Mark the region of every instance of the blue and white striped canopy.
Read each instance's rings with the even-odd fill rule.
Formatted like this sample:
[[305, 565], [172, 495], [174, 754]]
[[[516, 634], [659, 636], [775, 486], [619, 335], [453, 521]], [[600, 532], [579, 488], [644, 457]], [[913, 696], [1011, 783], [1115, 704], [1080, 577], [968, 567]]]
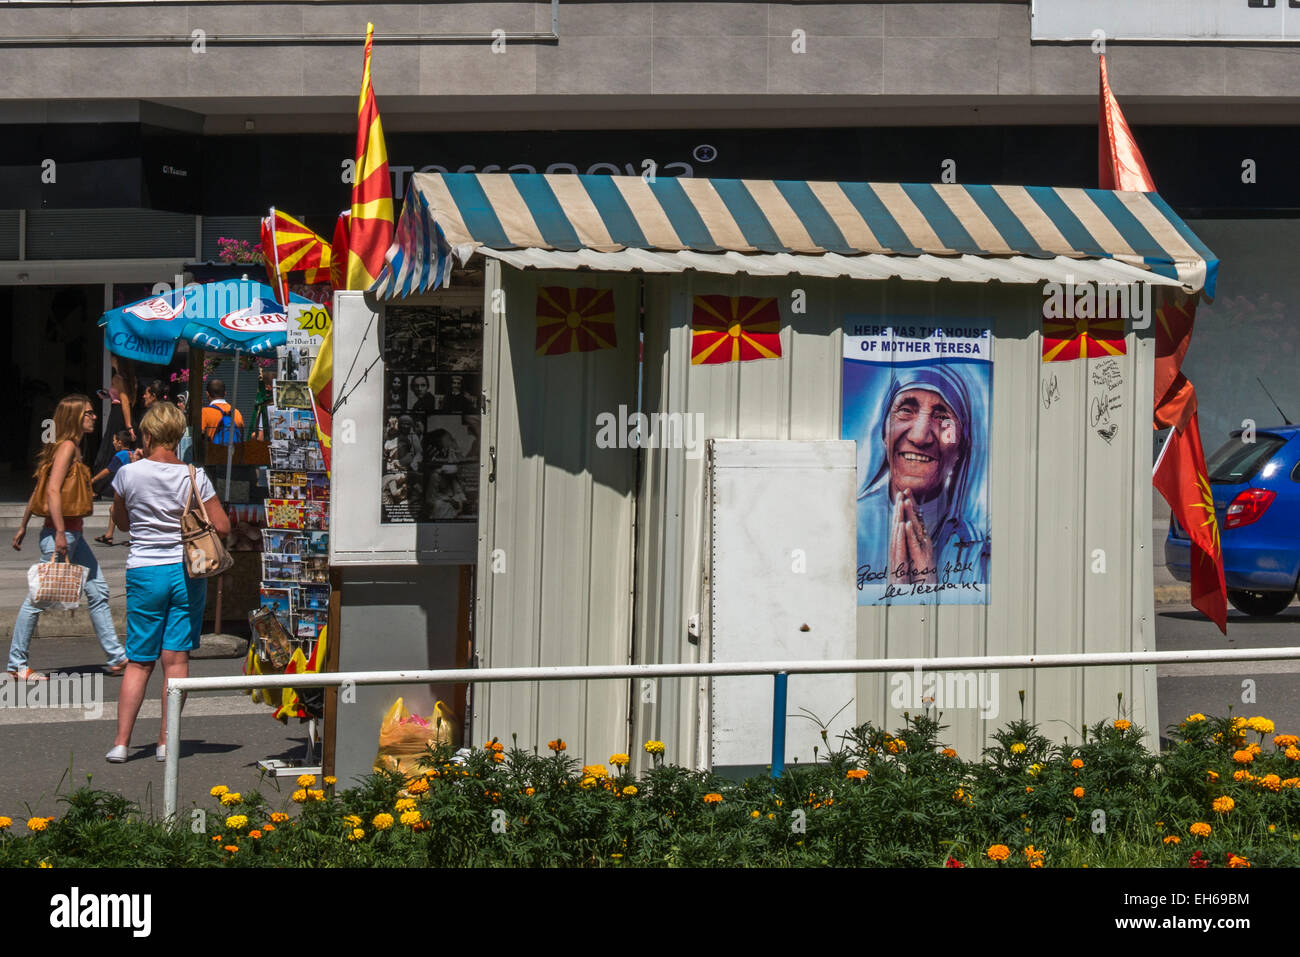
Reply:
[[1218, 260], [1157, 194], [1072, 188], [715, 179], [658, 177], [651, 183], [639, 177], [556, 174], [415, 174], [411, 179], [388, 264], [372, 288], [381, 299], [402, 297], [447, 284], [454, 255], [463, 262], [476, 251], [534, 250], [583, 255], [583, 259], [552, 256], [542, 262], [592, 266], [601, 254], [641, 251], [679, 254], [691, 269], [707, 254], [752, 257], [758, 273], [763, 259], [793, 257], [898, 257], [922, 259], [1043, 260], [1114, 261], [1213, 297]]

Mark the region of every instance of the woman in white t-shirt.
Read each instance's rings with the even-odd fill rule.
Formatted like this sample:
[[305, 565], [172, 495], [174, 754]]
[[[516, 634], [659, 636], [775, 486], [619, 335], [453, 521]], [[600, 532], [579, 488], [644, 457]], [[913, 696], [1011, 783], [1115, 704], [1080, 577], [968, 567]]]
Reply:
[[[184, 566], [180, 521], [191, 491], [190, 467], [178, 460], [175, 449], [186, 427], [184, 414], [172, 404], [160, 402], [149, 407], [140, 424], [142, 443], [141, 457], [119, 469], [111, 485], [114, 492], [113, 519], [117, 527], [132, 534], [126, 570], [127, 628], [126, 652], [128, 661], [120, 694], [116, 740], [106, 757], [109, 762], [120, 763], [126, 761], [132, 730], [156, 661], [161, 657], [164, 671], [162, 723], [156, 753], [157, 760], [165, 760], [167, 682], [188, 676], [189, 652], [199, 645], [206, 594], [207, 579], [189, 577]], [[194, 470], [194, 490], [215, 530], [224, 537], [230, 531], [230, 522], [205, 472]]]

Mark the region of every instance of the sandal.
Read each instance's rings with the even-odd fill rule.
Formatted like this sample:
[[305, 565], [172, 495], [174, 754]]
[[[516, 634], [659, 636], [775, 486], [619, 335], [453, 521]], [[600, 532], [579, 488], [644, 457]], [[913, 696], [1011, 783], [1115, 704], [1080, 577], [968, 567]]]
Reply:
[[47, 676], [34, 671], [28, 667], [24, 666], [23, 668], [16, 670], [11, 670], [7, 673], [16, 680], [25, 681], [44, 681], [49, 680]]
[[113, 540], [106, 535], [102, 535], [95, 538], [94, 541], [107, 546], [111, 547], [116, 544]]

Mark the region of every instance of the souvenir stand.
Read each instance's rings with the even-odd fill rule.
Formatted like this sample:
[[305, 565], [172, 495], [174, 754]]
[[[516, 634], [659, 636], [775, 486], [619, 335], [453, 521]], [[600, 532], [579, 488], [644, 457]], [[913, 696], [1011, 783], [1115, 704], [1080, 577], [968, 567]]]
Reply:
[[[336, 296], [335, 389], [344, 388], [357, 441], [334, 446], [335, 518], [329, 549], [346, 582], [339, 669], [558, 665], [1151, 650], [1154, 644], [1151, 556], [1153, 313], [1139, 307], [1213, 288], [1217, 261], [1157, 195], [1064, 188], [492, 174], [415, 174], [409, 186], [388, 267], [370, 292]], [[659, 738], [674, 760], [740, 775], [765, 766], [771, 743], [771, 678], [482, 684], [462, 696], [466, 742], [515, 735], [526, 748], [563, 735], [575, 757], [594, 759]], [[1020, 711], [1057, 736], [1122, 711], [1145, 729], [1158, 727], [1153, 668], [1110, 667], [954, 675], [792, 676], [786, 760], [812, 760], [821, 725], [833, 736], [868, 719], [894, 730], [908, 711], [941, 710], [951, 744], [972, 755]], [[454, 462], [409, 459], [418, 373], [442, 396], [437, 342], [427, 371], [401, 350], [415, 322], [470, 322], [459, 303], [482, 316], [481, 419], [450, 429]], [[403, 689], [370, 688], [338, 716], [339, 779], [368, 770], [382, 713]], [[1096, 323], [1050, 321], [1063, 292], [1109, 304]], [[457, 282], [452, 263], [482, 270], [482, 288]], [[470, 448], [480, 451], [472, 497]], [[458, 689], [427, 689], [447, 701]]]

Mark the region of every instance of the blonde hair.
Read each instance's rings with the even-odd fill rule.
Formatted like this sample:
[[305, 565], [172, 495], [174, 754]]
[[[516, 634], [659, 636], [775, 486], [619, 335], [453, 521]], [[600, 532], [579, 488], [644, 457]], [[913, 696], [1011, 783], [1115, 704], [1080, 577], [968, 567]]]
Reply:
[[38, 456], [37, 463], [38, 469], [52, 461], [56, 449], [63, 441], [70, 440], [79, 447], [84, 434], [83, 421], [86, 406], [91, 404], [87, 396], [80, 394], [70, 394], [61, 399], [53, 414], [54, 434], [53, 441], [45, 444]]
[[145, 413], [140, 424], [141, 432], [147, 432], [155, 444], [174, 451], [184, 433], [187, 424], [184, 413], [172, 403], [155, 402]]

